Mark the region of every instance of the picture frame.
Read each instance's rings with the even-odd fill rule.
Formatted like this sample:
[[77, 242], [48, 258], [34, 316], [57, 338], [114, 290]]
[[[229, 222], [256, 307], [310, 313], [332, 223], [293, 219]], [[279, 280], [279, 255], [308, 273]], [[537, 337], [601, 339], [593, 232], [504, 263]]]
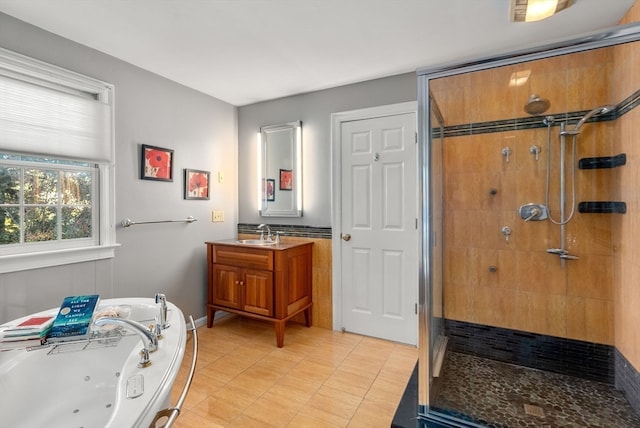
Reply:
[[275, 201], [275, 179], [263, 179], [262, 184], [262, 199], [268, 201], [268, 202]]
[[280, 175], [279, 188], [280, 190], [291, 191], [293, 187], [293, 179], [292, 170], [290, 169], [280, 169]]
[[208, 171], [191, 169], [184, 169], [184, 200], [210, 200], [210, 172]]
[[173, 166], [174, 150], [150, 145], [142, 144], [141, 147], [140, 172], [140, 179], [173, 182]]

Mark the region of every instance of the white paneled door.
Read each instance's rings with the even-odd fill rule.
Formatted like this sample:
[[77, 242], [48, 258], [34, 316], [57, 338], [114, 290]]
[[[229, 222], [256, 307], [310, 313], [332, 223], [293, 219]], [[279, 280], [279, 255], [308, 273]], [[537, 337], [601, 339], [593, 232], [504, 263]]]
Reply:
[[341, 252], [342, 316], [343, 328], [347, 331], [415, 345], [417, 341], [417, 318], [416, 309], [418, 288], [417, 171], [416, 113], [405, 113], [341, 123]]

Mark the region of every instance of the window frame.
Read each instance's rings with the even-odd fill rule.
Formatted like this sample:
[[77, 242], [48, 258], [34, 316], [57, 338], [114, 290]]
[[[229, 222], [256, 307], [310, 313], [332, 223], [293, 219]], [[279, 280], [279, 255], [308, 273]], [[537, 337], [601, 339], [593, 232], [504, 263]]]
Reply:
[[[84, 240], [80, 245], [70, 244], [64, 240], [55, 242], [49, 241], [44, 245], [19, 244], [20, 250], [10, 254], [0, 254], [0, 274], [5, 273], [107, 259], [115, 257], [116, 240], [115, 225], [115, 182], [114, 85], [4, 49], [0, 47], [0, 75], [43, 86], [60, 90], [80, 91], [92, 94], [96, 100], [106, 106], [108, 117], [108, 135], [99, 142], [107, 155], [107, 159], [82, 159], [56, 154], [35, 152], [27, 150], [19, 154], [47, 156], [58, 158], [82, 161], [97, 165], [97, 170], [94, 178], [97, 182], [97, 195], [93, 200], [93, 209], [97, 211], [96, 220], [92, 226], [95, 231], [95, 240], [88, 246]], [[0, 152], [16, 152], [8, 148], [4, 148], [0, 141]], [[33, 249], [26, 249], [27, 245]]]

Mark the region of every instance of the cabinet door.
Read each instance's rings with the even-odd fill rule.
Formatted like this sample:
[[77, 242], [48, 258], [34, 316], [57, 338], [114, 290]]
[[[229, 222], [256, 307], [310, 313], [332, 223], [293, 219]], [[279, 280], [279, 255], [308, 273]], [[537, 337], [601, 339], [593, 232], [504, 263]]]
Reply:
[[213, 264], [213, 303], [219, 305], [226, 306], [232, 308], [241, 309], [241, 275], [239, 269], [232, 267]]
[[272, 272], [255, 270], [245, 270], [244, 275], [244, 305], [243, 310], [249, 312], [265, 316], [273, 316], [274, 312], [273, 309], [274, 305], [273, 292], [273, 276]]

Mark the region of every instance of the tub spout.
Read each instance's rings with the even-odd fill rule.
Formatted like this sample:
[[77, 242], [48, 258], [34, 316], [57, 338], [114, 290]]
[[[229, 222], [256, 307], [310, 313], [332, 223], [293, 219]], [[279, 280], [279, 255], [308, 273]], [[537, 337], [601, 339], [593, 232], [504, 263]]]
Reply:
[[141, 362], [137, 365], [140, 367], [148, 367], [151, 363], [149, 353], [157, 350], [158, 346], [158, 340], [156, 335], [141, 323], [128, 319], [113, 317], [100, 317], [95, 320], [93, 324], [95, 326], [99, 326], [111, 324], [119, 325], [132, 330], [140, 337], [143, 343], [143, 348], [140, 353], [141, 357]]

